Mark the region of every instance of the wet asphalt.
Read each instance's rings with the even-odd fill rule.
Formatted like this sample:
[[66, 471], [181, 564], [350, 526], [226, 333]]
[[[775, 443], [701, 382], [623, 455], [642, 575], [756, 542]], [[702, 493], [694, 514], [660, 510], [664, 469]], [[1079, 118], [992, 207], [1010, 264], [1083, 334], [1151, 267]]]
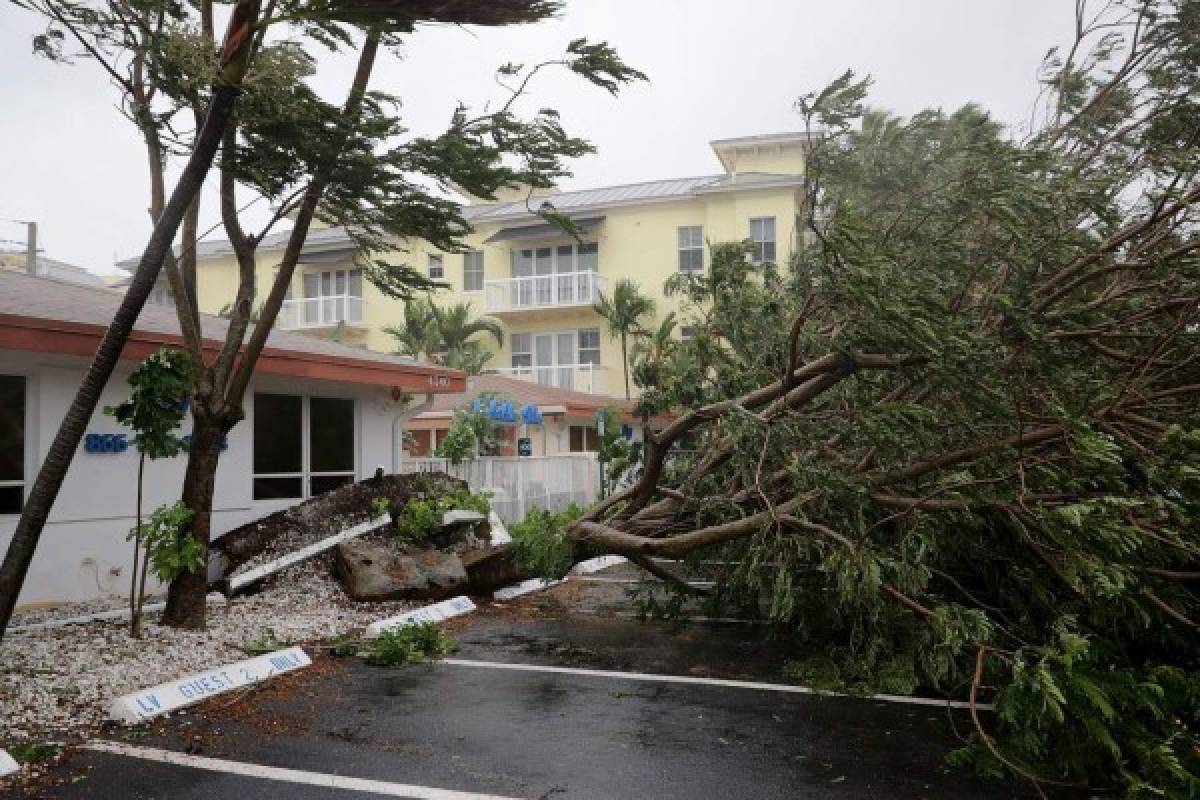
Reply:
[[[848, 698], [785, 694], [725, 686], [668, 684], [588, 675], [507, 671], [444, 663], [394, 669], [371, 668], [355, 660], [321, 658], [315, 667], [229, 707], [219, 701], [130, 736], [114, 731], [110, 738], [212, 758], [413, 785], [518, 798], [764, 798], [1001, 798], [1029, 796], [1023, 787], [980, 783], [944, 769], [943, 756], [957, 741], [952, 729], [968, 730], [967, 718], [941, 709]], [[622, 617], [630, 608], [620, 584], [572, 583], [456, 620], [449, 627], [459, 643], [457, 657], [495, 662], [781, 682], [779, 649], [757, 627], [731, 624], [669, 626]], [[116, 755], [76, 751], [63, 763], [72, 780], [39, 794], [43, 797], [104, 800], [296, 798], [306, 800], [379, 796], [159, 764]]]

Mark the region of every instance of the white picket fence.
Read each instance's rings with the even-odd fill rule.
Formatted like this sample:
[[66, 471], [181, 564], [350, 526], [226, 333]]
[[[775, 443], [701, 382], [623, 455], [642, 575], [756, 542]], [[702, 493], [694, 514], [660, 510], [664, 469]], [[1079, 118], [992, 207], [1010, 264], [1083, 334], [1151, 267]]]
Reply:
[[505, 522], [521, 521], [530, 509], [561, 510], [573, 502], [585, 506], [595, 501], [599, 493], [599, 469], [595, 454], [573, 453], [538, 457], [483, 457], [456, 465], [439, 458], [405, 458], [400, 465], [400, 472], [405, 474], [417, 472], [443, 472], [465, 480], [473, 491], [488, 490], [492, 496], [491, 506]]

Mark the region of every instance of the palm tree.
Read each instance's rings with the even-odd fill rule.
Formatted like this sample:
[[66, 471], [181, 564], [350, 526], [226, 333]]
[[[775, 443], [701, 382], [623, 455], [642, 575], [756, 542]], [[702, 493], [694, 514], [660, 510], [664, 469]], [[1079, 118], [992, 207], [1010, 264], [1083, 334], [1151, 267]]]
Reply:
[[470, 303], [460, 303], [444, 308], [439, 307], [426, 297], [405, 301], [405, 317], [402, 325], [384, 327], [385, 331], [397, 340], [399, 352], [414, 358], [424, 357], [434, 363], [466, 371], [470, 374], [479, 374], [492, 355], [474, 337], [480, 334], [490, 334], [500, 347], [504, 340], [504, 329], [500, 322], [490, 317], [472, 318]]
[[655, 304], [652, 299], [642, 294], [637, 284], [628, 279], [622, 279], [617, 282], [611, 297], [607, 297], [602, 293], [594, 307], [595, 311], [607, 321], [607, 327], [610, 338], [620, 337], [626, 398], [630, 399], [628, 352], [628, 337], [646, 335], [647, 331], [642, 323], [642, 318], [654, 316]]
[[641, 388], [658, 384], [662, 367], [679, 346], [674, 334], [677, 325], [676, 312], [670, 311], [655, 330], [640, 338], [634, 343], [631, 354], [634, 364], [632, 372], [634, 383]]
[[431, 301], [427, 298], [418, 297], [404, 300], [404, 319], [402, 325], [384, 326], [384, 331], [396, 339], [399, 346], [397, 352], [418, 360], [423, 356], [430, 358], [434, 352], [438, 351], [440, 342], [437, 332], [436, 319]]
[[495, 319], [487, 316], [471, 318], [471, 303], [459, 303], [445, 308], [433, 307], [433, 312], [443, 353], [464, 352], [469, 344], [475, 344], [469, 340], [479, 334], [490, 334], [495, 341], [498, 347], [503, 346], [504, 338], [504, 329], [502, 323]]

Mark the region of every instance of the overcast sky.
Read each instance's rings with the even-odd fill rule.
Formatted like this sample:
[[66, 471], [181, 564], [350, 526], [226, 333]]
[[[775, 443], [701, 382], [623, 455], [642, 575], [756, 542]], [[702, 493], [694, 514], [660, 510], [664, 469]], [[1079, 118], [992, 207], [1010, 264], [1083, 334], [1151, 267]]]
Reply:
[[[577, 78], [554, 76], [538, 82], [530, 106], [559, 108], [569, 131], [592, 140], [599, 152], [573, 164], [575, 175], [562, 188], [580, 188], [720, 171], [706, 142], [718, 138], [794, 130], [801, 126], [791, 107], [796, 96], [819, 87], [848, 67], [875, 78], [870, 104], [906, 115], [930, 106], [951, 109], [974, 100], [1014, 127], [1026, 121], [1036, 92], [1035, 72], [1047, 49], [1070, 35], [1073, 0], [739, 0], [569, 0], [560, 19], [538, 25], [499, 30], [423, 29], [409, 39], [403, 60], [389, 56], [376, 70], [373, 86], [403, 97], [405, 122], [416, 133], [438, 133], [459, 100], [476, 107], [501, 95], [492, 80], [495, 67], [506, 61], [533, 62], [557, 55], [572, 37], [609, 40], [627, 62], [645, 71], [652, 82], [630, 88], [615, 99]], [[136, 132], [115, 110], [117, 93], [95, 66], [82, 59], [74, 66], [54, 65], [31, 55], [30, 37], [44, 26], [36, 17], [0, 2], [0, 218], [37, 220], [45, 254], [99, 271], [140, 252], [148, 233], [146, 166]], [[314, 84], [332, 97], [348, 84], [352, 66], [347, 59], [325, 58]], [[24, 227], [0, 220], [0, 247], [21, 246]], [[208, 188], [203, 228], [217, 220]]]

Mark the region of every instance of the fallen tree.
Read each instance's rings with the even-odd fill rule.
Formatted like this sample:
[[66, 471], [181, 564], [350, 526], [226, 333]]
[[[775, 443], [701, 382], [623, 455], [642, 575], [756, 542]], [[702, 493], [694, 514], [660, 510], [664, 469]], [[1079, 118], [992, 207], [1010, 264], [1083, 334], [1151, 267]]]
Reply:
[[861, 107], [868, 86], [849, 75], [797, 103], [813, 133], [808, 161], [806, 242], [788, 265], [754, 264], [743, 244], [715, 246], [709, 271], [670, 280], [696, 335], [636, 374], [655, 376], [640, 402], [646, 416], [681, 409], [673, 423], [647, 436], [637, 479], [569, 527], [567, 548], [646, 558], [721, 554], [714, 599], [754, 608], [799, 639], [811, 656], [791, 668], [805, 682], [903, 692], [934, 691], [996, 706], [953, 759], [993, 775], [1009, 771], [1033, 783], [1177, 798], [1200, 794], [1200, 340], [1200, 84], [1200, 4], [1114, 3], [1094, 23], [1081, 3], [1079, 39], [1067, 54], [1052, 53], [1045, 70], [1041, 128], [1017, 142], [979, 108], [920, 113], [907, 121]]

